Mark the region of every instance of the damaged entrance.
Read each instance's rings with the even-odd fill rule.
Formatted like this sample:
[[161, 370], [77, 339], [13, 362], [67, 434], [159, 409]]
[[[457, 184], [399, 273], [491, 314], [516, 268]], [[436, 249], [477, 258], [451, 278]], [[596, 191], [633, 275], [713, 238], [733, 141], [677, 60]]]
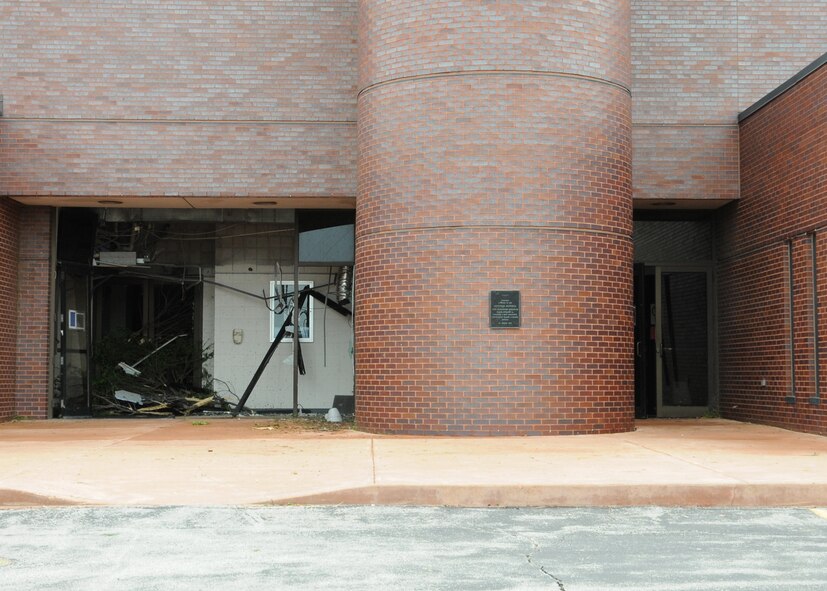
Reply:
[[[353, 412], [353, 347], [352, 314], [354, 213], [350, 211], [238, 210], [196, 210], [60, 209], [58, 220], [54, 361], [53, 416], [176, 415], [198, 412], [239, 412], [239, 401], [245, 396], [245, 412], [321, 411], [333, 407], [334, 399], [344, 412]], [[306, 295], [296, 308], [303, 289]]]

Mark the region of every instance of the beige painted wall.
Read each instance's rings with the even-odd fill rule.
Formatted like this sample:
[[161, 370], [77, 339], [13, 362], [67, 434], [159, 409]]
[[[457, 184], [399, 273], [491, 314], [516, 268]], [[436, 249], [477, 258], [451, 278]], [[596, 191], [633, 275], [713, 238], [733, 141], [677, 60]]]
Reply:
[[[218, 392], [229, 390], [241, 396], [270, 345], [271, 314], [263, 301], [217, 286], [204, 292], [204, 315], [205, 339], [214, 343], [214, 356], [210, 371], [216, 380], [215, 387]], [[325, 315], [323, 304], [314, 301], [314, 343], [301, 343], [307, 374], [299, 377], [299, 402], [303, 408], [314, 409], [330, 408], [334, 395], [349, 395], [353, 394], [352, 333], [348, 319], [329, 309]], [[275, 260], [281, 261], [284, 281], [292, 281], [293, 269], [284, 262], [292, 259], [292, 232], [259, 233], [268, 228], [259, 224], [254, 226], [254, 235], [216, 242], [215, 282], [253, 293], [270, 293], [270, 283], [275, 277]], [[253, 409], [292, 409], [292, 342], [287, 340], [279, 346], [246, 405]], [[328, 283], [328, 268], [301, 268], [300, 281], [313, 281], [316, 287]], [[243, 331], [243, 340], [239, 345], [234, 342], [233, 333], [238, 330]], [[238, 233], [244, 233], [244, 228], [238, 228]]]

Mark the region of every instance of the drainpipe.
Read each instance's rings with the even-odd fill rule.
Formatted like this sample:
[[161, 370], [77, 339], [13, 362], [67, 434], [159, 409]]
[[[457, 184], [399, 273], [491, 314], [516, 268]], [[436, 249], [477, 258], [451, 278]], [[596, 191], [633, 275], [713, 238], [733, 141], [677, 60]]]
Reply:
[[818, 278], [817, 247], [817, 235], [814, 230], [811, 234], [811, 258], [812, 280], [812, 302], [813, 346], [814, 374], [814, 394], [809, 400], [810, 404], [815, 405], [820, 404], [820, 350], [819, 319]]
[[795, 404], [796, 400], [796, 371], [794, 313], [794, 284], [793, 261], [793, 239], [787, 239], [789, 283], [788, 287], [789, 305], [789, 332], [790, 354], [790, 377], [791, 381], [790, 388], [790, 396], [785, 397], [785, 402], [791, 404]]
[[292, 414], [294, 417], [298, 416], [299, 400], [299, 367], [298, 363], [299, 347], [299, 319], [300, 315], [299, 304], [299, 236], [298, 213], [295, 213], [294, 234], [293, 288], [293, 323], [292, 330], [293, 336], [292, 341], [293, 347], [292, 351], [293, 355], [292, 380]]

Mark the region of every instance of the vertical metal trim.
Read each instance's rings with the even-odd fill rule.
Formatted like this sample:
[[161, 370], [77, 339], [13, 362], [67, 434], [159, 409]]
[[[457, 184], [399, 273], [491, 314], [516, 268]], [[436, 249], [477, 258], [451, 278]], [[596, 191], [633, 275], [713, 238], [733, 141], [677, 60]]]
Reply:
[[706, 315], [707, 327], [707, 406], [710, 410], [719, 408], [718, 395], [714, 387], [715, 365], [715, 353], [714, 349], [715, 339], [715, 316], [714, 312], [715, 308], [714, 293], [715, 292], [713, 268], [707, 267], [705, 274], [706, 279], [707, 297], [707, 315]]
[[59, 352], [60, 358], [60, 409], [59, 413], [62, 418], [65, 410], [67, 397], [66, 392], [68, 371], [67, 370], [67, 338], [66, 299], [67, 295], [66, 290], [65, 271], [63, 266], [58, 266], [58, 289], [60, 290], [58, 318], [60, 335], [60, 348]]
[[655, 328], [655, 369], [656, 381], [655, 385], [656, 407], [656, 417], [660, 418], [664, 416], [663, 391], [662, 328], [661, 315], [662, 317], [662, 294], [661, 287], [663, 267], [657, 266], [655, 269], [655, 317], [656, 321]]
[[293, 336], [292, 340], [293, 346], [293, 377], [292, 392], [293, 404], [292, 412], [293, 416], [298, 416], [299, 396], [298, 380], [299, 378], [299, 365], [298, 361], [299, 351], [299, 318], [300, 314], [299, 305], [299, 232], [298, 217], [294, 225], [293, 297], [293, 324], [292, 328]]
[[350, 319], [351, 337], [351, 355], [352, 377], [352, 391], [354, 398], [354, 404], [357, 405], [356, 378], [356, 372], [357, 368], [356, 359], [356, 324], [357, 304], [355, 295], [356, 279], [356, 272], [357, 268], [355, 259], [352, 271], [351, 292], [351, 306], [352, 314]]
[[720, 361], [719, 308], [719, 302], [718, 293], [719, 289], [718, 278], [719, 263], [718, 256], [717, 239], [719, 227], [719, 221], [717, 215], [711, 222], [713, 239], [711, 240], [712, 258], [710, 270], [711, 298], [709, 303], [711, 320], [710, 327], [712, 344], [710, 351], [712, 376], [711, 380], [709, 405], [711, 409], [720, 410], [721, 406]]
[[57, 249], [60, 207], [52, 208], [50, 224], [51, 228], [49, 264], [49, 303], [48, 307], [49, 321], [48, 337], [49, 341], [49, 366], [47, 371], [48, 379], [48, 388], [46, 416], [50, 418], [56, 418], [54, 411], [55, 402], [54, 398], [55, 380], [55, 356], [60, 354], [56, 349], [57, 312], [58, 300], [58, 278]]
[[790, 357], [790, 395], [785, 398], [785, 402], [794, 404], [796, 400], [796, 368], [795, 345], [794, 312], [794, 292], [793, 243], [792, 239], [787, 239], [788, 253], [788, 284], [789, 306], [789, 335]]
[[86, 408], [89, 414], [92, 415], [92, 403], [91, 405], [92, 392], [91, 379], [92, 381], [93, 351], [93, 340], [92, 331], [94, 330], [93, 289], [93, 279], [91, 265], [91, 261], [87, 277], [86, 300], [86, 328], [85, 332], [86, 356], [86, 375], [85, 379], [86, 399]]
[[648, 302], [645, 301], [645, 276], [646, 268], [644, 263], [636, 262], [633, 266], [633, 299], [635, 307], [635, 323], [634, 330], [635, 348], [634, 352], [635, 384], [635, 410], [636, 418], [647, 418], [646, 370], [648, 326], [646, 310]]
[[820, 348], [819, 319], [818, 278], [817, 247], [817, 235], [814, 230], [811, 235], [811, 259], [812, 281], [812, 309], [813, 337], [814, 380], [814, 396], [808, 401], [812, 404], [819, 404], [820, 400]]

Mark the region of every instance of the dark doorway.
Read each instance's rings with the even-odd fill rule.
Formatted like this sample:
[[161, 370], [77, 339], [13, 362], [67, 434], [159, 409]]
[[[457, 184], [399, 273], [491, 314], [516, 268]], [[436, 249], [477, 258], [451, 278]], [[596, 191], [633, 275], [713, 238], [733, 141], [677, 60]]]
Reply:
[[89, 359], [90, 336], [89, 332], [90, 274], [86, 266], [63, 261], [58, 263], [57, 279], [58, 289], [57, 295], [56, 360], [54, 403], [53, 416], [71, 416], [86, 415], [90, 414]]
[[635, 299], [636, 317], [635, 340], [635, 412], [637, 418], [656, 417], [684, 417], [701, 416], [709, 407], [712, 378], [710, 356], [711, 348], [711, 285], [709, 268], [702, 267], [648, 266], [640, 263], [635, 265]]
[[85, 209], [64, 209], [59, 211], [58, 222], [55, 315], [54, 317], [54, 378], [52, 404], [52, 415], [57, 417], [65, 415], [88, 415], [90, 411], [90, 388], [89, 373], [90, 369], [91, 281], [91, 261], [97, 215], [92, 211]]

